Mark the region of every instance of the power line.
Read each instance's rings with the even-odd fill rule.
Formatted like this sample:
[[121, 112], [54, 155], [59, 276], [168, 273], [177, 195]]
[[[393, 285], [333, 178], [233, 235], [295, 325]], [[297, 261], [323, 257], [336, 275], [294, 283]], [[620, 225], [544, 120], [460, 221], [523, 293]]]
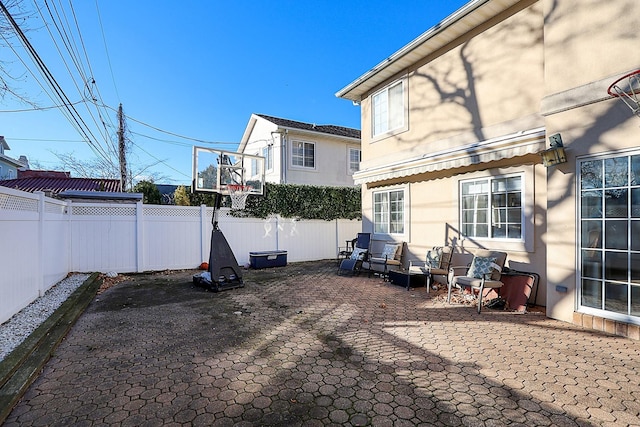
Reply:
[[[130, 131], [130, 133], [136, 135], [149, 139], [169, 144], [178, 146], [191, 147], [194, 145], [189, 143], [172, 140], [163, 139], [144, 134], [137, 132]], [[235, 145], [239, 145], [234, 142], [218, 142], [210, 141], [206, 144], [223, 145], [228, 146]]]
[[[54, 106], [42, 107], [35, 107], [27, 109], [7, 110], [0, 110], [0, 113], [21, 113], [37, 111], [43, 111], [62, 108], [62, 105], [52, 105]], [[83, 101], [77, 101], [73, 103], [70, 104], [72, 105], [78, 105], [78, 104], [86, 102], [87, 101], [81, 100]]]
[[[125, 116], [130, 120], [150, 128], [159, 132], [163, 133], [184, 139], [207, 144], [217, 144], [217, 142], [199, 139], [186, 136], [164, 130], [129, 116]], [[104, 107], [117, 111], [112, 107], [105, 105]], [[225, 144], [227, 143], [222, 143]]]
[[[50, 8], [49, 2], [45, 0], [45, 5], [54, 26], [69, 56], [75, 67], [82, 82], [83, 89], [81, 89], [72, 72], [54, 36], [46, 23], [44, 16], [40, 13], [51, 38], [79, 94], [84, 97], [85, 88], [90, 100], [95, 101], [93, 93], [91, 91], [91, 84], [94, 83], [94, 79], [87, 76], [93, 73], [91, 66], [82, 37], [72, 5], [71, 6], [75, 25], [85, 59], [86, 65], [89, 69], [89, 73], [85, 70], [84, 63], [80, 58], [78, 47], [73, 36], [74, 32], [71, 29], [64, 8], [60, 7], [61, 13], [56, 6], [54, 2]], [[89, 104], [85, 104], [87, 112], [98, 130], [102, 127], [104, 131], [101, 135], [106, 144], [107, 150], [111, 152], [111, 156], [117, 156], [117, 149], [109, 137], [109, 131], [106, 125], [105, 120], [99, 108], [96, 105], [96, 111], [98, 118], [96, 118]], [[113, 122], [110, 123], [113, 128]]]
[[98, 0], [95, 1], [95, 2], [98, 19], [100, 28], [105, 49], [107, 60], [109, 67], [110, 72], [116, 95], [120, 102], [120, 97], [116, 83], [111, 62], [109, 52], [106, 41], [106, 39], [102, 22], [100, 10], [98, 4]]
[[100, 145], [93, 141], [95, 138], [85, 122], [73, 105], [64, 91], [34, 48], [26, 37], [24, 33], [18, 25], [1, 0], [0, 1], [0, 7], [7, 18], [11, 26], [20, 39], [48, 84], [62, 104], [64, 108], [69, 114], [69, 116], [79, 131], [84, 137], [95, 153], [109, 161], [110, 161], [101, 148]]

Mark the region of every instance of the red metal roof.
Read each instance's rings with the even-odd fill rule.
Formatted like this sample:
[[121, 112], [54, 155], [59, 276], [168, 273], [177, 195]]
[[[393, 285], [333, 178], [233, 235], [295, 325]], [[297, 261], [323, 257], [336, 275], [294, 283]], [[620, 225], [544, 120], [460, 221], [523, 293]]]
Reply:
[[93, 191], [120, 192], [120, 185], [119, 180], [111, 179], [87, 178], [61, 178], [39, 177], [29, 177], [7, 180], [0, 180], [0, 185], [6, 187], [29, 192], [41, 191], [51, 195], [56, 195], [62, 191], [66, 190]]

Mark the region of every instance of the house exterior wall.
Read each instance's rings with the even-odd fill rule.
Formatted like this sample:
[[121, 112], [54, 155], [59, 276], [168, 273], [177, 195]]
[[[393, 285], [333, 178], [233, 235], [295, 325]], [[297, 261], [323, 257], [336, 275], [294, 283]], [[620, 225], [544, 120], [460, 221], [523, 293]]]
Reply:
[[[545, 27], [545, 78], [547, 95], [542, 104], [547, 134], [561, 133], [569, 162], [548, 170], [548, 193], [547, 220], [551, 227], [548, 231], [547, 246], [549, 255], [547, 260], [548, 282], [547, 316], [571, 322], [574, 310], [581, 311], [577, 304], [580, 268], [579, 257], [579, 213], [577, 209], [579, 201], [578, 174], [580, 160], [599, 155], [613, 155], [638, 148], [638, 142], [640, 120], [619, 100], [609, 98], [605, 90], [616, 78], [640, 66], [639, 56], [631, 54], [637, 50], [637, 37], [634, 29], [640, 25], [640, 4], [632, 0], [620, 0], [608, 2], [581, 1], [578, 8], [575, 1], [544, 1], [547, 23]], [[558, 292], [556, 287], [568, 287], [567, 292]]]
[[[243, 152], [247, 154], [255, 154], [262, 155], [262, 149], [270, 144], [273, 148], [273, 169], [266, 169], [265, 182], [327, 186], [354, 186], [353, 175], [348, 165], [349, 148], [360, 149], [360, 144], [352, 139], [315, 132], [302, 131], [294, 129], [280, 128], [275, 124], [261, 117], [253, 115], [244, 137], [247, 141]], [[297, 141], [314, 144], [315, 167], [311, 168], [296, 166], [292, 164], [292, 143]]]
[[[326, 137], [322, 135], [312, 135], [299, 133], [292, 131], [286, 135], [287, 165], [287, 183], [326, 186], [354, 186], [353, 176], [348, 167], [348, 147], [359, 149], [359, 144], [347, 143], [332, 137]], [[315, 143], [315, 156], [316, 164], [315, 168], [305, 168], [294, 166], [291, 161], [291, 145], [297, 141]]]
[[15, 165], [9, 162], [4, 160], [0, 156], [0, 180], [13, 179], [17, 178], [17, 173], [18, 169]]
[[[508, 251], [508, 267], [541, 274], [537, 303], [546, 306], [549, 317], [625, 336], [626, 324], [640, 324], [640, 309], [637, 258], [637, 212], [640, 206], [636, 195], [622, 200], [631, 205], [628, 215], [617, 224], [628, 224], [629, 249], [603, 245], [602, 293], [605, 309], [597, 309], [598, 295], [593, 306], [584, 305], [581, 277], [593, 282], [582, 270], [583, 224], [593, 225], [581, 216], [580, 166], [587, 160], [640, 155], [638, 140], [639, 119], [619, 100], [610, 98], [606, 90], [615, 79], [640, 67], [635, 30], [640, 24], [640, 3], [633, 0], [596, 1], [592, 0], [542, 0], [518, 2], [439, 50], [433, 52], [366, 93], [357, 92], [366, 85], [359, 80], [342, 92], [346, 97], [362, 96], [362, 165], [355, 181], [363, 183], [363, 230], [373, 230], [373, 197], [376, 192], [392, 189], [405, 189], [405, 231], [389, 237], [408, 242], [408, 259], [423, 259], [426, 251], [433, 245], [454, 244], [458, 248], [452, 263], [464, 266], [473, 247]], [[466, 238], [461, 231], [460, 181], [516, 173], [523, 177], [523, 240]], [[535, 150], [516, 152], [506, 144], [501, 147], [503, 156], [483, 157], [473, 143], [491, 140], [535, 128], [540, 150], [548, 148], [547, 137], [561, 133], [568, 162], [546, 168]], [[407, 126], [377, 138], [372, 137], [372, 96], [403, 78], [408, 86]], [[436, 168], [417, 161], [422, 157], [437, 163], [445, 152], [457, 149], [465, 148], [468, 161], [455, 160]], [[607, 252], [630, 253], [628, 265], [618, 257], [615, 269], [630, 280], [608, 278]], [[637, 165], [630, 166], [630, 186], [638, 185]], [[480, 19], [485, 10], [474, 9], [470, 12]], [[383, 73], [378, 69], [366, 75], [373, 79]], [[632, 315], [626, 315], [625, 301], [630, 301]], [[603, 213], [603, 228], [608, 225], [609, 214]], [[603, 191], [604, 209], [610, 195]], [[606, 241], [606, 232], [600, 238]]]
[[[456, 46], [422, 61], [384, 84], [403, 78], [408, 82], [408, 126], [401, 131], [373, 139], [371, 127], [371, 94], [362, 101], [363, 156], [362, 169], [380, 167], [393, 162], [401, 163], [413, 158], [511, 134], [544, 125], [539, 111], [540, 99], [544, 96], [542, 35], [543, 33], [542, 5], [534, 4], [522, 8], [518, 13], [501, 15], [472, 33]], [[521, 156], [444, 170], [411, 175], [404, 177], [366, 183], [363, 187], [363, 226], [366, 231], [373, 229], [373, 194], [382, 189], [404, 188], [407, 220], [404, 234], [392, 234], [385, 237], [407, 242], [408, 251], [405, 261], [424, 259], [427, 250], [434, 246], [453, 244], [457, 247], [453, 260], [454, 265], [464, 265], [469, 262], [470, 251], [480, 247], [507, 251], [510, 266], [519, 270], [538, 272], [544, 279], [546, 254], [542, 241], [546, 228], [544, 217], [546, 176], [537, 154]], [[524, 238], [520, 241], [466, 238], [460, 233], [459, 184], [461, 180], [511, 174], [522, 174], [525, 186]], [[542, 288], [538, 295], [538, 303], [545, 304], [545, 292]]]
[[[403, 73], [389, 80], [387, 84], [406, 77], [408, 86], [408, 128], [373, 139], [371, 119], [371, 92], [362, 102], [362, 159], [361, 170], [410, 158], [419, 153], [429, 153], [542, 125], [543, 121], [539, 114], [539, 102], [543, 94], [543, 53], [540, 41], [542, 34], [542, 8], [536, 4], [500, 22], [503, 16], [493, 20], [465, 38], [449, 50], [424, 59]], [[373, 91], [383, 88], [384, 84]]]
[[244, 150], [244, 154], [263, 155], [263, 149], [270, 144], [273, 148], [273, 167], [269, 169], [265, 164], [265, 181], [273, 183], [282, 183], [283, 177], [281, 172], [283, 161], [282, 151], [283, 147], [282, 143], [282, 139], [279, 134], [273, 134], [277, 129], [276, 125], [264, 119], [257, 119], [254, 124], [251, 130], [249, 140]]

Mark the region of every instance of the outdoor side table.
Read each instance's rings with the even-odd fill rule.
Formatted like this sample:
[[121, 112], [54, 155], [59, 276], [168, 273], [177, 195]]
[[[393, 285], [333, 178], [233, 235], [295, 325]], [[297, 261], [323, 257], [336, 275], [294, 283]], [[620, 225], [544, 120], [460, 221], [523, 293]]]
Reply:
[[412, 270], [392, 270], [388, 272], [389, 277], [389, 281], [395, 284], [403, 285], [408, 290], [410, 290], [412, 281], [415, 278], [423, 277], [427, 288], [427, 293], [429, 293], [430, 281], [430, 275], [427, 269], [422, 269], [418, 270], [417, 268]]

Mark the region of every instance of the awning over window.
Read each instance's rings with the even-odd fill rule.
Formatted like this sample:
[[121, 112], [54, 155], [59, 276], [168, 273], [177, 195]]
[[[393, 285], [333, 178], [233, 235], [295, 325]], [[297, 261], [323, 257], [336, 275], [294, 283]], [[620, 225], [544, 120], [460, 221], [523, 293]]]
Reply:
[[462, 167], [516, 157], [539, 152], [545, 148], [545, 131], [543, 127], [504, 136], [436, 152], [426, 153], [419, 157], [415, 157], [399, 162], [378, 167], [363, 169], [353, 175], [355, 184], [371, 183], [431, 172]]

